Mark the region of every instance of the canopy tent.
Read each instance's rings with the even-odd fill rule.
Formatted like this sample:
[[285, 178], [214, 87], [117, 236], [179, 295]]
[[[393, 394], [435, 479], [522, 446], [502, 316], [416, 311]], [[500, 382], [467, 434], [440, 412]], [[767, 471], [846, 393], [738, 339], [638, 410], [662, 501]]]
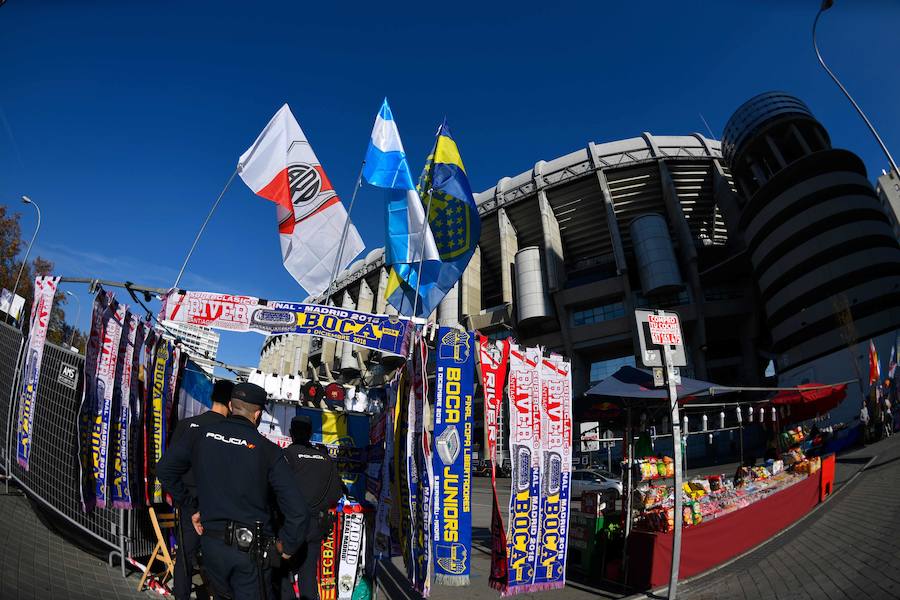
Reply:
[[[668, 389], [664, 387], [655, 387], [652, 373], [648, 371], [629, 366], [623, 366], [611, 376], [601, 381], [587, 391], [585, 395], [650, 400], [668, 400]], [[707, 393], [710, 388], [719, 387], [709, 382], [682, 377], [681, 383], [676, 386], [678, 397], [683, 402], [690, 397]]]
[[843, 401], [847, 394], [847, 383], [828, 385], [815, 383], [800, 384], [794, 389], [781, 391], [769, 400], [774, 406], [787, 406], [791, 408], [787, 420], [794, 422], [804, 421], [829, 412], [835, 408]]

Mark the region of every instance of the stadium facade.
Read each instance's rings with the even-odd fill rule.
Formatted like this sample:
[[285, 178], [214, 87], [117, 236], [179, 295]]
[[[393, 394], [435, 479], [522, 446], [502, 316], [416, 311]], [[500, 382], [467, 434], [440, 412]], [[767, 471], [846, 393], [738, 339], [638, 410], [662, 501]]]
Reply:
[[[687, 343], [688, 375], [728, 385], [760, 385], [766, 380], [765, 369], [772, 360], [779, 374], [798, 372], [857, 343], [900, 327], [900, 246], [860, 159], [849, 151], [832, 148], [827, 132], [799, 99], [774, 91], [752, 98], [738, 109], [725, 127], [722, 143], [702, 135], [664, 136], [645, 133], [633, 138], [587, 146], [497, 182], [496, 186], [475, 195], [483, 225], [479, 247], [459, 284], [431, 317], [442, 325], [460, 325], [495, 338], [511, 336], [523, 344], [544, 346], [572, 358], [574, 393], [579, 394], [623, 364], [633, 364], [639, 347], [633, 312], [637, 308], [667, 308], [680, 313]], [[337, 378], [379, 377], [379, 356], [346, 345], [298, 336], [270, 337], [261, 351], [260, 368], [266, 371]], [[380, 248], [340, 273], [331, 302], [345, 308], [391, 314], [383, 296], [387, 276]]]

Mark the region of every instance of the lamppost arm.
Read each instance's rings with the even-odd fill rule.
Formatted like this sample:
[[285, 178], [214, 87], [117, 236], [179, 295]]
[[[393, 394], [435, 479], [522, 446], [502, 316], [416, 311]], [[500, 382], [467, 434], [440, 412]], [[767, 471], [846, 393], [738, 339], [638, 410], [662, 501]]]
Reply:
[[[33, 234], [28, 246], [16, 279], [12, 293], [12, 300], [14, 300], [22, 274], [27, 263], [30, 252], [41, 224], [41, 212], [39, 206], [27, 196], [22, 196], [23, 203], [33, 205], [37, 212], [37, 223]], [[10, 315], [7, 312], [7, 319]], [[19, 323], [21, 328], [22, 323]]]
[[819, 20], [822, 14], [833, 4], [831, 0], [824, 0], [816, 16], [813, 24], [812, 35], [815, 52], [819, 62], [823, 68], [851, 103], [859, 115], [863, 120], [877, 141], [887, 158], [892, 170], [900, 176], [900, 171], [891, 154], [872, 123], [864, 112], [843, 84], [825, 62], [818, 47], [816, 33]]

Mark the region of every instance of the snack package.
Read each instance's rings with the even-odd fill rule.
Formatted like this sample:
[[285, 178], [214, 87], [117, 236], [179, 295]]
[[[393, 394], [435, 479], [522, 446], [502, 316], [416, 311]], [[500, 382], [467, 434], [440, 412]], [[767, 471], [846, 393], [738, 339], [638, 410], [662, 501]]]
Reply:
[[658, 477], [667, 477], [667, 465], [663, 458], [662, 460], [658, 460], [656, 464], [657, 468]]

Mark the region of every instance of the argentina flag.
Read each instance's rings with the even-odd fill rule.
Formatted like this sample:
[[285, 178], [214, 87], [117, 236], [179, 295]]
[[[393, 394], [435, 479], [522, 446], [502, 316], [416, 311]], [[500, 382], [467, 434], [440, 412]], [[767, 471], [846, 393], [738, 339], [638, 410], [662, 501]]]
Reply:
[[417, 187], [422, 203], [430, 206], [428, 222], [437, 250], [439, 260], [424, 262], [419, 297], [415, 294], [418, 271], [418, 263], [411, 269], [393, 268], [389, 277], [386, 292], [387, 299], [402, 315], [411, 315], [415, 306], [415, 317], [428, 317], [460, 278], [469, 262], [480, 239], [481, 224], [476, 205], [458, 148], [446, 122], [439, 128], [434, 148], [428, 158]]
[[[385, 262], [390, 269], [390, 279], [403, 286], [394, 299], [388, 298], [403, 316], [412, 314], [420, 261], [424, 250], [423, 275], [419, 292], [424, 295], [436, 284], [441, 268], [441, 259], [429, 224], [425, 218], [424, 207], [414, 184], [396, 123], [386, 98], [376, 118], [366, 156], [363, 175], [368, 184], [390, 190], [386, 213], [386, 235]], [[419, 302], [418, 316], [423, 316], [424, 306]]]

